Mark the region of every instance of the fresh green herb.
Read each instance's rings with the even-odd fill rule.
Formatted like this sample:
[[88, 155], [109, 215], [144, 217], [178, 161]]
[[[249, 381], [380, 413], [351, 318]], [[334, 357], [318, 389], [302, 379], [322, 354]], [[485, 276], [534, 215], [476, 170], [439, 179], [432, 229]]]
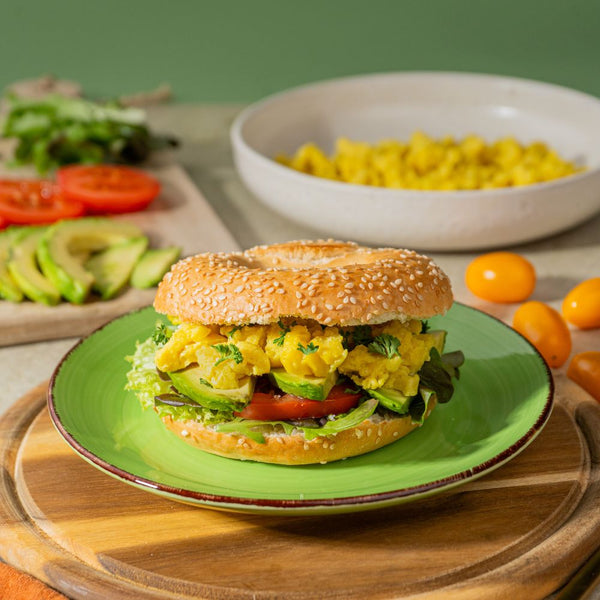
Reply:
[[291, 330], [291, 326], [287, 326], [279, 319], [278, 324], [282, 333], [278, 337], [273, 340], [273, 343], [278, 346], [282, 346], [283, 345], [286, 334]]
[[161, 322], [157, 322], [155, 330], [152, 335], [152, 340], [158, 345], [163, 345], [170, 339], [172, 332], [165, 324]]
[[353, 329], [352, 334], [354, 345], [363, 345], [367, 346], [373, 341], [373, 337], [371, 327], [367, 325], [358, 325]]
[[373, 337], [371, 327], [367, 325], [359, 325], [348, 329], [342, 329], [340, 333], [341, 333], [343, 339], [342, 344], [345, 350], [350, 350], [359, 345], [364, 345], [366, 346], [373, 341]]
[[211, 383], [205, 379], [199, 377], [198, 379], [199, 383], [210, 388], [212, 388], [213, 387]]
[[238, 331], [242, 329], [242, 326], [240, 325], [234, 325], [231, 330], [227, 333], [227, 337], [231, 337]]
[[243, 360], [242, 354], [238, 347], [234, 344], [216, 344], [212, 346], [218, 351], [221, 356], [216, 362], [215, 365], [216, 366], [223, 362], [227, 360], [234, 360], [235, 364], [240, 364]]
[[318, 351], [319, 347], [312, 342], [310, 342], [305, 348], [302, 344], [298, 343], [297, 349], [305, 355], [309, 355]]
[[74, 163], [90, 164], [105, 163], [117, 163], [134, 164], [146, 160], [151, 152], [164, 147], [178, 145], [174, 138], [153, 136], [146, 125], [146, 113], [138, 108], [125, 108], [115, 102], [97, 103], [80, 98], [73, 98], [56, 95], [50, 95], [42, 99], [22, 99], [13, 95], [8, 97], [9, 109], [1, 133], [3, 137], [17, 139], [13, 164], [17, 166], [33, 164], [38, 172], [42, 174], [62, 165]]
[[374, 338], [374, 339], [368, 346], [368, 350], [373, 353], [378, 353], [390, 359], [397, 355], [400, 356], [399, 350], [400, 342], [396, 337], [389, 334], [380, 334]]

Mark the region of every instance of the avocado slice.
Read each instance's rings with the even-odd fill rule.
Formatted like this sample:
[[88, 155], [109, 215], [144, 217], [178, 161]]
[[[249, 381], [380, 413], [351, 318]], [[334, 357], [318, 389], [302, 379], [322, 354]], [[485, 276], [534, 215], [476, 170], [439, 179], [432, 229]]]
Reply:
[[254, 391], [255, 378], [251, 377], [244, 378], [240, 387], [233, 389], [219, 389], [211, 387], [202, 377], [199, 367], [192, 366], [182, 370], [168, 373], [171, 380], [177, 391], [193, 400], [204, 407], [215, 410], [230, 411], [242, 410], [249, 402]]
[[181, 254], [181, 248], [177, 247], [168, 247], [159, 249], [150, 249], [145, 252], [135, 267], [131, 276], [130, 284], [134, 287], [140, 289], [150, 288], [158, 284], [169, 269], [173, 263], [177, 261]]
[[14, 228], [10, 228], [0, 232], [0, 298], [14, 302], [21, 302], [23, 299], [23, 293], [8, 270], [7, 266], [10, 254], [10, 246], [18, 230]]
[[94, 279], [92, 289], [100, 294], [103, 300], [108, 300], [118, 294], [127, 284], [136, 264], [145, 251], [148, 245], [148, 239], [144, 237], [138, 237], [115, 245], [93, 255], [84, 265], [85, 269], [91, 273]]
[[45, 234], [47, 228], [36, 226], [22, 227], [14, 236], [9, 248], [9, 259], [7, 265], [8, 271], [25, 296], [34, 301], [51, 306], [59, 303], [61, 298], [60, 292], [53, 283], [40, 272], [36, 259], [36, 251], [40, 241]]
[[326, 399], [333, 386], [337, 383], [338, 376], [336, 371], [329, 373], [328, 376], [323, 378], [302, 376], [289, 373], [282, 368], [277, 369], [272, 369], [269, 374], [270, 379], [278, 388], [287, 393], [308, 399], [322, 401]]
[[75, 304], [82, 304], [88, 295], [94, 281], [93, 275], [84, 269], [83, 264], [92, 253], [101, 251], [110, 246], [143, 236], [142, 232], [133, 224], [100, 217], [61, 221], [50, 227], [39, 243], [37, 254], [38, 261], [45, 276], [52, 281], [66, 299]]
[[433, 347], [437, 349], [440, 355], [442, 355], [444, 350], [447, 332], [443, 330], [432, 330], [427, 332], [427, 335], [433, 336], [434, 340]]
[[382, 387], [374, 390], [367, 390], [370, 396], [379, 400], [380, 404], [386, 408], [397, 413], [402, 414], [408, 413], [410, 404], [413, 398], [405, 395], [398, 391], [391, 388]]

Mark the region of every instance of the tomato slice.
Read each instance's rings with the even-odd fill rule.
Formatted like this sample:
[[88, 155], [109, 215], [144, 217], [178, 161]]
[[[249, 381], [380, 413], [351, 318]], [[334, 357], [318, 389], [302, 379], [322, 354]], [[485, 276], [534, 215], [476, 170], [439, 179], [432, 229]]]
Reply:
[[331, 390], [326, 400], [322, 401], [311, 400], [289, 394], [277, 395], [273, 392], [267, 393], [255, 392], [250, 403], [241, 411], [234, 414], [243, 418], [257, 420], [281, 420], [325, 417], [331, 414], [340, 414], [348, 411], [357, 405], [361, 394], [347, 392], [345, 386], [339, 384]]
[[123, 213], [144, 210], [159, 193], [161, 188], [159, 181], [143, 171], [129, 167], [114, 165], [72, 165], [61, 168], [57, 171], [57, 182], [66, 198], [81, 202], [92, 212], [101, 213]]
[[3, 179], [0, 182], [0, 217], [8, 223], [19, 224], [42, 224], [51, 223], [61, 219], [78, 217], [84, 214], [85, 208], [80, 202], [67, 200], [60, 192], [55, 183], [49, 180]]

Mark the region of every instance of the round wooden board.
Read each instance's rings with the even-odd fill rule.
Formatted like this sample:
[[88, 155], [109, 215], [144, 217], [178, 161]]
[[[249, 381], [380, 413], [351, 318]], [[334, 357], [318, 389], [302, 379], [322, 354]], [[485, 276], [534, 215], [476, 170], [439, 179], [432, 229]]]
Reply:
[[0, 558], [39, 578], [73, 599], [306, 599], [311, 598], [384, 599], [420, 596], [434, 599], [545, 598], [559, 590], [596, 549], [600, 527], [599, 457], [600, 453], [600, 407], [568, 381], [558, 378], [556, 407], [544, 431], [521, 455], [486, 477], [427, 500], [385, 509], [346, 515], [306, 517], [248, 515], [220, 512], [172, 502], [122, 483], [98, 471], [75, 454], [54, 430], [45, 406], [45, 385], [34, 389], [11, 408], [0, 421], [0, 459], [3, 468], [0, 483]]

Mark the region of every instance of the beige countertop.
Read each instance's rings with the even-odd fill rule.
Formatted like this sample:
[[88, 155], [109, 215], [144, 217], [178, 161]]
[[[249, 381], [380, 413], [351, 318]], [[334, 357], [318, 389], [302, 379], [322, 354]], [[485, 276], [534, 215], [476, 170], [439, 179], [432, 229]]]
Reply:
[[[241, 106], [195, 105], [174, 105], [153, 108], [150, 112], [152, 126], [156, 131], [175, 134], [182, 142], [182, 147], [177, 151], [176, 160], [183, 166], [242, 248], [264, 243], [270, 243], [296, 239], [323, 237], [314, 231], [287, 221], [262, 205], [245, 189], [234, 169], [228, 135], [229, 126]], [[600, 215], [575, 229], [542, 241], [511, 248], [529, 258], [537, 269], [538, 281], [533, 299], [545, 301], [558, 308], [566, 292], [581, 280], [600, 275]], [[4, 412], [10, 405], [32, 387], [49, 378], [60, 359], [77, 340], [68, 339], [0, 348], [0, 372], [3, 382], [0, 393], [0, 413]], [[463, 283], [464, 269], [476, 253], [430, 253], [450, 277], [458, 300], [483, 309], [499, 318], [509, 321], [516, 307], [511, 305], [493, 305], [479, 301], [468, 293]], [[573, 331], [573, 353], [585, 350], [600, 350], [600, 331]], [[562, 377], [565, 367], [554, 371], [556, 377]]]

